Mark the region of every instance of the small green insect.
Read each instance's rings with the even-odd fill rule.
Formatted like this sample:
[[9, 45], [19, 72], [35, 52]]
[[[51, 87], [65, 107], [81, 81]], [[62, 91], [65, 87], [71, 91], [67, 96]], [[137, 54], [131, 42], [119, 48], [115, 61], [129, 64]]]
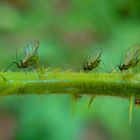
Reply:
[[122, 71], [129, 70], [127, 69], [133, 68], [137, 66], [140, 60], [139, 58], [140, 52], [140, 44], [135, 44], [133, 45], [129, 48], [128, 49], [123, 59], [122, 63], [117, 65], [119, 69], [121, 72], [122, 74]]
[[39, 59], [38, 54], [38, 50], [40, 43], [40, 41], [38, 40], [35, 40], [31, 41], [28, 45], [25, 50], [25, 55], [23, 59], [18, 62], [17, 53], [16, 54], [16, 61], [14, 61], [3, 71], [6, 72], [13, 64], [17, 64], [16, 65], [19, 69], [22, 68], [24, 69], [30, 66], [35, 66], [37, 69], [38, 65], [38, 61]]
[[96, 49], [92, 49], [88, 54], [87, 58], [84, 63], [83, 70], [86, 71], [90, 71], [94, 69], [99, 66], [99, 65], [101, 61], [101, 56], [103, 51], [101, 50], [103, 49], [97, 48]]

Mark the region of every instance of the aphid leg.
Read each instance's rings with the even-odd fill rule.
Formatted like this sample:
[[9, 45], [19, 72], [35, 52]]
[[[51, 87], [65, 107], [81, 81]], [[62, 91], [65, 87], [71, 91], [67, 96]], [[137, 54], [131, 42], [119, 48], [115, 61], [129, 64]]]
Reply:
[[36, 71], [39, 72], [40, 71], [39, 67], [35, 64], [34, 66]]
[[19, 71], [22, 72], [21, 68], [19, 68]]
[[102, 60], [100, 60], [104, 66], [108, 73], [111, 73], [105, 64]]
[[18, 67], [18, 63], [14, 61], [15, 62], [13, 62], [2, 72], [6, 72], [13, 64], [16, 64]]
[[129, 124], [133, 123], [132, 122], [132, 119], [133, 109], [134, 97], [131, 96], [130, 98], [129, 111]]
[[111, 64], [111, 72], [116, 73], [116, 70], [114, 68], [112, 62]]
[[94, 95], [92, 95], [89, 102], [88, 107], [88, 111], [89, 109], [90, 108], [92, 103], [96, 96]]
[[35, 66], [34, 64], [34, 69], [37, 70], [36, 64]]
[[[103, 71], [104, 72], [106, 71], [102, 68], [100, 66], [99, 69]], [[94, 69], [93, 69], [94, 71], [96, 70]]]
[[121, 70], [121, 76], [123, 71], [124, 70]]
[[3, 81], [7, 82], [9, 80], [7, 79], [2, 75], [0, 73], [0, 77], [4, 80]]

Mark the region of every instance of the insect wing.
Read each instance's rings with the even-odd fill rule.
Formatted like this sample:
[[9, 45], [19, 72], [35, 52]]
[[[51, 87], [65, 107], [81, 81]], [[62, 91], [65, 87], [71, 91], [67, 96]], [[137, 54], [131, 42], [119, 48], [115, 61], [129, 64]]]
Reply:
[[26, 48], [25, 51], [25, 56], [24, 61], [33, 56], [37, 54], [38, 52], [38, 50], [40, 43], [38, 40], [34, 40], [31, 42], [30, 43]]
[[134, 48], [133, 53], [134, 54], [132, 54], [135, 59], [137, 59], [139, 57], [140, 53], [140, 44], [134, 44], [136, 45], [132, 48]]
[[30, 57], [36, 54], [38, 50], [40, 43], [38, 40], [34, 40], [31, 42], [30, 43], [25, 50], [25, 53], [26, 57]]
[[138, 58], [140, 54], [140, 44], [135, 44], [133, 45], [129, 48], [128, 49], [127, 53], [126, 51], [125, 59], [124, 60], [127, 65], [130, 61], [137, 59], [138, 59]]
[[102, 50], [101, 48], [94, 48], [96, 49], [92, 49], [90, 53], [89, 51], [88, 57], [88, 61], [91, 63], [92, 63], [99, 60], [101, 58]]

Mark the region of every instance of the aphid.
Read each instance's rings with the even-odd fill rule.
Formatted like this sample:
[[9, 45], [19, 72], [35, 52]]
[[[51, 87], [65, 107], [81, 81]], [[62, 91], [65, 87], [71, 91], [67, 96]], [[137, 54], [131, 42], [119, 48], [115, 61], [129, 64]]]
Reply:
[[14, 61], [3, 71], [6, 72], [13, 64], [17, 64], [15, 65], [19, 68], [24, 68], [24, 69], [30, 66], [33, 66], [33, 64], [36, 68], [38, 64], [38, 55], [37, 57], [38, 53], [38, 49], [40, 44], [39, 40], [34, 40], [32, 41], [28, 44], [28, 45], [25, 50], [25, 55], [23, 59], [18, 62], [17, 53], [16, 54], [16, 61]]
[[83, 67], [84, 71], [90, 71], [96, 68], [97, 66], [98, 68], [98, 64], [99, 65], [101, 61], [102, 49], [97, 48], [92, 50], [90, 50], [92, 51], [88, 53], [87, 59], [86, 59]]
[[122, 64], [117, 65], [119, 69], [121, 72], [122, 74], [122, 71], [127, 70], [131, 68], [133, 68], [138, 65], [139, 61], [140, 61], [139, 57], [140, 53], [140, 44], [135, 44], [133, 45], [129, 48], [128, 49], [123, 59]]

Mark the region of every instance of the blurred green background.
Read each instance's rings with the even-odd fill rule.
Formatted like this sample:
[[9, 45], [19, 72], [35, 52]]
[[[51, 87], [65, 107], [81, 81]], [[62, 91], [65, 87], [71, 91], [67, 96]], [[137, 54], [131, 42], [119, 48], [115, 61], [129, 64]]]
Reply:
[[[88, 50], [93, 47], [98, 47], [103, 48], [103, 54], [102, 59], [108, 68], [114, 67], [117, 70], [116, 66], [120, 61], [122, 55], [124, 54], [128, 47], [135, 43], [140, 43], [140, 0], [85, 0], [38, 0], [0, 0], [0, 54], [1, 71], [15, 59], [15, 53], [17, 48], [19, 57], [23, 56], [24, 49], [31, 40], [37, 39], [41, 41], [39, 52], [41, 64], [46, 67], [79, 70], [82, 68], [83, 62]], [[88, 112], [87, 108], [90, 98], [91, 97], [86, 96], [78, 100], [74, 114], [72, 116], [72, 106], [71, 97], [62, 95], [48, 95], [44, 96], [22, 96], [0, 97], [0, 139], [3, 140], [116, 140], [120, 139], [133, 140], [140, 140], [140, 108], [134, 108], [133, 113], [133, 119], [131, 128], [128, 123], [128, 117], [129, 101], [124, 99], [109, 97], [97, 97], [95, 101]], [[17, 68], [10, 68], [15, 70]]]

